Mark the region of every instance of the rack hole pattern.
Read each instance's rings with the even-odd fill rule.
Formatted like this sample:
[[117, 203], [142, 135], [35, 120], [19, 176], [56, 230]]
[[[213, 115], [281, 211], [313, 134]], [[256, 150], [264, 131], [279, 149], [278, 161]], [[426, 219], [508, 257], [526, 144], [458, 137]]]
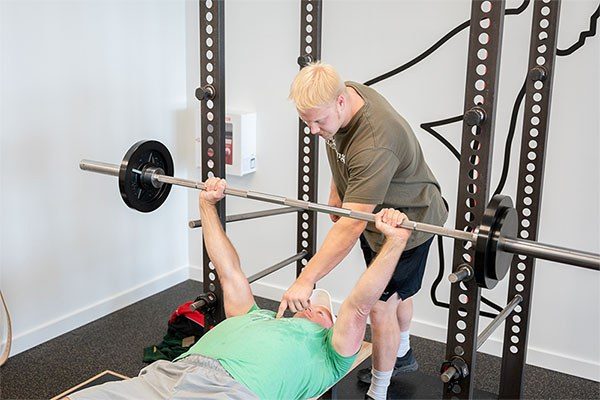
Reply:
[[[298, 198], [304, 201], [317, 202], [318, 169], [318, 138], [310, 133], [310, 129], [299, 119], [299, 153], [298, 176]], [[301, 9], [300, 22], [300, 54], [308, 56], [312, 60], [320, 60], [321, 30], [321, 0], [303, 0], [300, 5]], [[316, 224], [317, 220], [316, 213], [305, 211], [298, 214], [298, 225], [297, 252], [307, 251], [307, 256], [297, 262], [297, 275], [301, 273], [310, 258], [316, 251]]]
[[[465, 113], [476, 107], [486, 116], [479, 124], [471, 126], [463, 122], [461, 152], [455, 228], [467, 232], [474, 232], [482, 219], [484, 210], [483, 205], [487, 203], [487, 197], [489, 182], [489, 168], [494, 131], [495, 93], [498, 79], [499, 59], [503, 25], [504, 1], [475, 0], [471, 4], [471, 18], [464, 109]], [[452, 285], [451, 290], [449, 322], [446, 350], [446, 360], [461, 357], [469, 366], [475, 360], [480, 303], [480, 289], [472, 280]], [[464, 241], [456, 241], [454, 246], [453, 265], [454, 272], [461, 264], [468, 264], [473, 268], [476, 246]], [[472, 392], [471, 375], [450, 384], [445, 384], [443, 398], [468, 398]]]
[[[199, 63], [200, 87], [211, 85], [214, 91], [213, 97], [200, 102], [200, 112], [201, 136], [199, 140], [201, 148], [201, 161], [202, 181], [215, 176], [225, 177], [224, 152], [225, 147], [224, 138], [224, 114], [225, 110], [224, 99], [224, 50], [223, 35], [224, 29], [223, 2], [215, 0], [200, 0], [199, 5]], [[221, 296], [221, 287], [216, 273], [207, 253], [203, 249], [203, 271], [204, 290], [214, 292], [217, 297]], [[225, 317], [224, 311], [221, 304], [213, 313], [207, 314], [211, 324], [221, 322]], [[222, 224], [225, 220], [225, 202], [221, 201], [218, 206]]]
[[[534, 89], [527, 91], [523, 137], [523, 142], [525, 146], [526, 158], [521, 160], [521, 166], [517, 208], [519, 212], [519, 228], [518, 237], [535, 241], [537, 228], [537, 214], [533, 212], [539, 203], [543, 171], [545, 139], [550, 92], [550, 80], [547, 76], [545, 80], [527, 81], [528, 89]], [[548, 1], [544, 1], [533, 8], [539, 23], [533, 27], [535, 31], [532, 35], [532, 52], [529, 68], [542, 67], [547, 71], [555, 54], [549, 54], [549, 40], [556, 37], [556, 32], [551, 31], [556, 24], [551, 22], [557, 17], [558, 7]], [[511, 274], [511, 292], [523, 295], [526, 300], [524, 304], [529, 304], [529, 296], [528, 292], [531, 287], [533, 276], [533, 261], [529, 256], [519, 255], [513, 259], [513, 270]], [[507, 332], [505, 336], [510, 342], [509, 352], [516, 355], [520, 353], [526, 340], [527, 326], [527, 315], [523, 315], [524, 309], [520, 306], [513, 311], [514, 317], [507, 321]]]

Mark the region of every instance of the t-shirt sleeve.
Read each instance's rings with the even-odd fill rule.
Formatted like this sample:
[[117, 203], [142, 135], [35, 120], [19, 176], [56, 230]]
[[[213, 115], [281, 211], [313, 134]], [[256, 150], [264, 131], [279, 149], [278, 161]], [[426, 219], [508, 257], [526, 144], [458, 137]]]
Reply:
[[246, 312], [246, 314], [257, 311], [262, 310], [255, 302], [250, 309]]
[[329, 329], [327, 333], [326, 342], [327, 340], [328, 357], [333, 367], [336, 374], [336, 378], [339, 379], [348, 372], [357, 356], [358, 350], [356, 354], [349, 356], [343, 356], [338, 353], [334, 348], [332, 339], [333, 335], [333, 329]]
[[383, 203], [391, 181], [400, 164], [398, 157], [390, 150], [384, 148], [366, 149], [347, 160], [349, 177], [348, 184], [343, 201], [347, 202], [379, 205]]

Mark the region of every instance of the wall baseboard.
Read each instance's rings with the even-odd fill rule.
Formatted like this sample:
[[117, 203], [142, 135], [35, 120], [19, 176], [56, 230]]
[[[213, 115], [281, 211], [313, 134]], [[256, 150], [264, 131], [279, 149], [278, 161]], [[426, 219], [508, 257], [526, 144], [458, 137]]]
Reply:
[[195, 266], [193, 265], [189, 267], [189, 279], [201, 282], [203, 281], [203, 274], [202, 267], [200, 266]]
[[[548, 350], [529, 346], [527, 356], [527, 364], [536, 366], [579, 377], [600, 382], [600, 363], [597, 361], [580, 359], [569, 355], [553, 353]], [[443, 326], [435, 325], [427, 321], [413, 319], [411, 326], [411, 334], [420, 337], [440, 342], [445, 344], [446, 338], [447, 327]], [[282, 296], [286, 289], [284, 288], [259, 282], [252, 283], [252, 288], [255, 295], [266, 298], [275, 300], [279, 300]], [[484, 353], [500, 357], [502, 353], [502, 343], [501, 339], [490, 337], [484, 345], [478, 350]], [[335, 310], [339, 310], [342, 300], [332, 298]], [[199, 276], [201, 281], [202, 276], [200, 272], [197, 276]]]
[[[600, 382], [600, 363], [589, 360], [584, 360], [568, 355], [554, 353], [545, 349], [529, 346], [527, 356], [527, 364], [595, 381]], [[413, 319], [411, 326], [411, 334], [417, 336], [443, 343], [445, 343], [446, 339], [447, 327], [443, 326], [434, 325], [429, 322]], [[503, 349], [503, 345], [502, 340], [491, 336], [479, 350], [481, 352], [499, 357], [501, 357]]]
[[189, 266], [185, 265], [125, 291], [113, 295], [98, 302], [91, 304], [58, 318], [46, 322], [39, 326], [14, 336], [11, 349], [11, 357], [86, 324], [139, 301], [188, 279], [190, 270]]

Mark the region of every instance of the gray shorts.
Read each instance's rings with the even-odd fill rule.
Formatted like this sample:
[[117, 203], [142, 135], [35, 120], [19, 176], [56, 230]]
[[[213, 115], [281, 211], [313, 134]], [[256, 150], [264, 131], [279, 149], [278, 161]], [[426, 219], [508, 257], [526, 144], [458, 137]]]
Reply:
[[198, 355], [192, 355], [176, 362], [161, 360], [155, 362], [141, 370], [137, 377], [127, 380], [110, 382], [84, 389], [67, 396], [71, 399], [123, 400], [136, 399], [233, 399], [237, 400], [254, 399], [258, 400], [258, 397], [242, 384], [234, 380], [217, 360]]

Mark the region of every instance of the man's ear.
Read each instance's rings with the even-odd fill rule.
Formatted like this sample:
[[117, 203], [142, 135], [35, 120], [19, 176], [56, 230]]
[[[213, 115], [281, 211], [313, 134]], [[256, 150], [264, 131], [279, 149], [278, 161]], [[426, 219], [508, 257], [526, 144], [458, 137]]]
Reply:
[[338, 96], [337, 100], [337, 104], [342, 110], [343, 108], [347, 104], [347, 100], [344, 93], [343, 92]]

